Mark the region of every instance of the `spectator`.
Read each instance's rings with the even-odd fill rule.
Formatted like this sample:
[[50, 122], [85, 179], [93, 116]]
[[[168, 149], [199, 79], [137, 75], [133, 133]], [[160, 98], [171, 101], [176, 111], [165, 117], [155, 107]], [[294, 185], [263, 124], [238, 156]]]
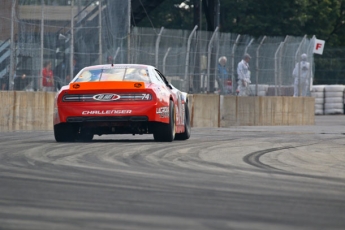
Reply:
[[247, 94], [248, 88], [248, 84], [252, 83], [251, 82], [250, 79], [249, 62], [251, 58], [252, 57], [248, 54], [246, 54], [242, 57], [244, 58], [239, 62], [237, 67], [238, 81], [238, 86], [237, 91], [239, 96], [248, 96], [248, 92]]
[[54, 88], [54, 81], [53, 72], [51, 68], [51, 64], [52, 65], [50, 61], [46, 61], [44, 64], [44, 67], [42, 71], [42, 90], [45, 92], [51, 92], [55, 91]]
[[107, 64], [113, 64], [113, 57], [112, 56], [108, 56], [107, 59]]
[[312, 74], [311, 71], [310, 64], [311, 63], [307, 62], [307, 56], [305, 53], [301, 55], [301, 62], [298, 63], [297, 62], [293, 71], [294, 83], [294, 97], [295, 97], [299, 96], [299, 83], [301, 87], [301, 94], [300, 96], [307, 96], [308, 89], [309, 85], [309, 80]]
[[227, 59], [225, 56], [223, 56], [219, 58], [218, 63], [218, 76], [217, 81], [220, 89], [220, 93], [223, 94], [227, 94], [231, 93], [231, 80], [230, 83], [230, 89], [229, 86], [229, 80], [228, 71], [226, 67]]

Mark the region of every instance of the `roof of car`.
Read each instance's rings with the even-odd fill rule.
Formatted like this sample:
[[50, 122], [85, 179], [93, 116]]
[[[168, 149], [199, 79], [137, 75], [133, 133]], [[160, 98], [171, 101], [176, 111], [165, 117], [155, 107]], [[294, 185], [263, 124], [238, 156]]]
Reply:
[[112, 64], [114, 65], [110, 64], [102, 64], [104, 65], [100, 65], [88, 66], [84, 68], [91, 69], [108, 68], [147, 68], [151, 67], [155, 68], [154, 67], [150, 65], [138, 64]]

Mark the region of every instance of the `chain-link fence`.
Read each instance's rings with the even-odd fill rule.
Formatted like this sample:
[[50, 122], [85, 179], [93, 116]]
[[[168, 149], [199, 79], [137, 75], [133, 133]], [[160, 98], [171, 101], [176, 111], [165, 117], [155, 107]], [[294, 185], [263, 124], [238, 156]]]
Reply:
[[[307, 53], [309, 63], [314, 64], [312, 49], [314, 40], [303, 37], [265, 37], [255, 38], [245, 35], [226, 33], [220, 33], [217, 28], [214, 32], [200, 31], [196, 27], [191, 31], [160, 28], [130, 28], [130, 1], [114, 0], [86, 0], [56, 1], [12, 0], [11, 13], [1, 19], [12, 25], [12, 29], [7, 38], [0, 42], [0, 77], [9, 90], [42, 90], [42, 68], [45, 61], [51, 61], [56, 89], [68, 83], [72, 76], [85, 66], [112, 62], [117, 63], [136, 63], [153, 65], [160, 69], [177, 88], [192, 93], [219, 93], [236, 94], [237, 82], [237, 66], [246, 52], [252, 57], [250, 61], [251, 83], [249, 89], [249, 95], [292, 95], [294, 80], [292, 76], [292, 72], [302, 53]], [[226, 68], [228, 77], [225, 82], [218, 79], [218, 58], [224, 55], [227, 59]]]
[[313, 43], [313, 39], [308, 39], [305, 37], [269, 37], [253, 38], [249, 36], [226, 33], [198, 31], [197, 30], [189, 31], [161, 29], [141, 28], [134, 28], [131, 32], [130, 57], [131, 62], [155, 65], [158, 68], [180, 88], [186, 91], [198, 93], [210, 93], [219, 92], [222, 82], [218, 81], [218, 58], [222, 56], [227, 57], [227, 70], [231, 88], [228, 92], [235, 94], [236, 90], [237, 74], [237, 65], [246, 52], [252, 57], [250, 61], [251, 80], [250, 95], [257, 95], [258, 89], [265, 88], [268, 94], [265, 95], [292, 95], [294, 80], [292, 73], [295, 66], [296, 62], [300, 61], [301, 54], [306, 53], [308, 57], [308, 62], [313, 63], [313, 55], [312, 51]]

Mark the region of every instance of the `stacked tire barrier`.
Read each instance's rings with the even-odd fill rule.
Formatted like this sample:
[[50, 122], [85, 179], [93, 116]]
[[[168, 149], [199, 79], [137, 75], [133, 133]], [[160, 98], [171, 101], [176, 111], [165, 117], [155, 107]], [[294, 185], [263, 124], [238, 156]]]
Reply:
[[344, 86], [342, 85], [326, 85], [325, 88], [325, 99], [324, 110], [324, 114], [328, 115], [335, 114], [344, 114]]
[[[266, 96], [268, 88], [268, 85], [260, 84], [258, 84], [258, 92], [257, 96]], [[252, 96], [256, 96], [256, 85], [254, 84], [250, 84], [249, 87], [249, 95]]]
[[311, 96], [315, 98], [315, 115], [323, 115], [324, 113], [324, 106], [325, 98], [324, 100], [325, 95], [324, 91], [325, 89], [325, 85], [314, 85], [311, 91]]

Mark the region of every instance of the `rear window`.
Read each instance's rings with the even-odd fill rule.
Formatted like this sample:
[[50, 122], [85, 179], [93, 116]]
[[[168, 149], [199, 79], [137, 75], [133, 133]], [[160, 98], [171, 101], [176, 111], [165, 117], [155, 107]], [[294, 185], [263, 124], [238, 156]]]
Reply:
[[86, 82], [107, 81], [137, 81], [150, 82], [150, 80], [147, 69], [143, 68], [101, 68], [99, 69], [85, 69], [75, 78], [74, 82]]

